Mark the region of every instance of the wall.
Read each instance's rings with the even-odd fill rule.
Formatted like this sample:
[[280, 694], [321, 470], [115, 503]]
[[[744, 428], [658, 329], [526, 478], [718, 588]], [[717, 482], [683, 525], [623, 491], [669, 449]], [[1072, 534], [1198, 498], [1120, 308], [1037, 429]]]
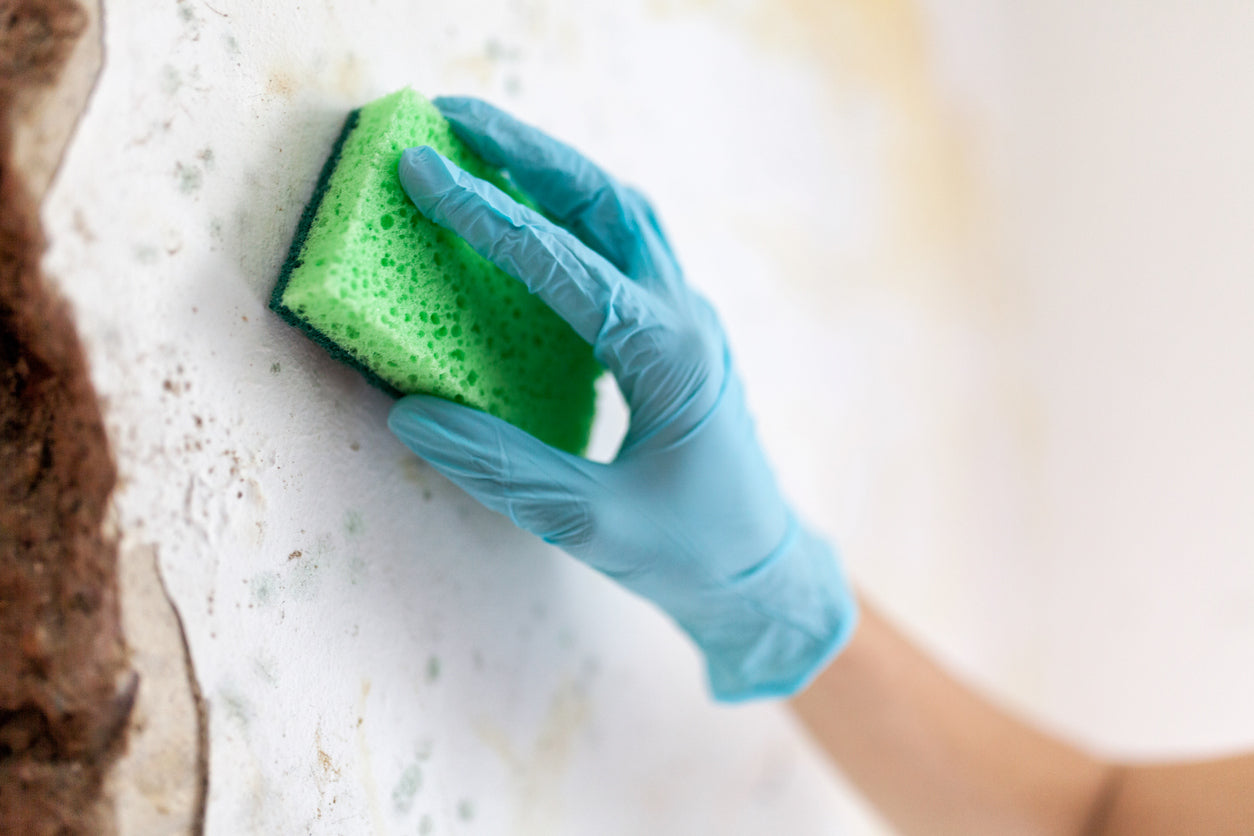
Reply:
[[[116, 502], [126, 550], [152, 549], [183, 625], [208, 714], [208, 833], [868, 833], [878, 828], [775, 705], [718, 708], [706, 698], [697, 655], [659, 614], [478, 506], [396, 444], [383, 426], [388, 401], [267, 312], [264, 303], [313, 180], [347, 109], [401, 86], [485, 95], [575, 144], [653, 196], [692, 279], [723, 313], [768, 446], [795, 504], [838, 541], [859, 581], [958, 671], [1069, 732], [1115, 749], [1206, 746], [1251, 739], [1249, 657], [1254, 595], [1248, 553], [1250, 337], [1238, 329], [1251, 255], [1239, 233], [1248, 217], [1248, 124], [1231, 115], [1245, 11], [1196, 15], [1182, 4], [1092, 12], [1046, 4], [1006, 13], [987, 4], [678, 2], [269, 3], [135, 0], [105, 4], [106, 68], [44, 212], [54, 244], [47, 263], [76, 308], [123, 480]], [[1167, 43], [1194, 74], [1148, 76], [1175, 91], [1171, 110], [1139, 83]], [[603, 456], [624, 417], [608, 398]]]
[[1041, 708], [1062, 724], [1107, 748], [1139, 754], [1218, 752], [1254, 740], [1254, 508], [1254, 331], [1249, 326], [1254, 305], [1254, 249], [1249, 235], [1254, 211], [1254, 118], [1241, 104], [1254, 96], [1254, 8], [1242, 3], [1120, 3], [1092, 7], [1037, 4], [1010, 15], [1022, 96], [1006, 120], [1007, 252], [1026, 316], [1019, 343], [1037, 390], [1031, 439], [1033, 536], [1041, 589]]

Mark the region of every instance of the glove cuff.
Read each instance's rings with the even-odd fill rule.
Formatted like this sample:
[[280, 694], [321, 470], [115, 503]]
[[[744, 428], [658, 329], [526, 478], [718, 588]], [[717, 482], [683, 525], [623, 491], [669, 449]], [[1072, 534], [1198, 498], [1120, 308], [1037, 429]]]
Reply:
[[[834, 551], [825, 540], [809, 531], [790, 514], [788, 531], [780, 545], [756, 566], [730, 579], [717, 594], [720, 606], [704, 608], [707, 615], [700, 624], [683, 625], [705, 653], [710, 687], [717, 701], [732, 703], [754, 699], [789, 697], [803, 690], [850, 641], [858, 620], [858, 605]], [[708, 616], [713, 612], [721, 613], [716, 621]]]

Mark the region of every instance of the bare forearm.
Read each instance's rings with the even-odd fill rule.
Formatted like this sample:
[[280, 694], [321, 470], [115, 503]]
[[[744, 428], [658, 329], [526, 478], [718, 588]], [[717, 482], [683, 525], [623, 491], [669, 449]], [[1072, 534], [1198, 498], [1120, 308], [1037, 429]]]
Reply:
[[1254, 755], [1168, 764], [1117, 764], [1097, 759], [1014, 718], [950, 677], [864, 602], [862, 624], [846, 649], [793, 704], [795, 711], [852, 782], [902, 834], [960, 834], [967, 835], [1058, 834], [1068, 836], [1168, 836], [1181, 833], [1248, 834], [1254, 821]]
[[1254, 831], [1254, 755], [1247, 755], [1195, 762], [1127, 766], [1122, 768], [1109, 805], [1095, 831], [1102, 836], [1170, 836], [1183, 833], [1205, 833], [1214, 836], [1246, 836]]
[[1011, 717], [954, 680], [893, 629], [872, 607], [864, 605], [862, 622], [849, 646], [804, 693], [793, 699], [794, 710], [853, 783], [903, 834], [998, 834], [1081, 834], [1098, 825], [1117, 770]]

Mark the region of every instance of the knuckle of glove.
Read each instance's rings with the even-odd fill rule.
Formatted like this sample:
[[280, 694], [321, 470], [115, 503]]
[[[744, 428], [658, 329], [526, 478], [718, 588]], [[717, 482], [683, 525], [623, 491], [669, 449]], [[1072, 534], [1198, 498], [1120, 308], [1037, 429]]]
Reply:
[[721, 329], [698, 309], [686, 311], [684, 315], [669, 318], [675, 320], [657, 335], [659, 355], [668, 359], [669, 363], [675, 370], [683, 372], [683, 376], [702, 381], [721, 378], [724, 348]]
[[567, 497], [562, 502], [552, 503], [515, 505], [511, 509], [511, 514], [516, 524], [540, 537], [545, 541], [573, 552], [592, 543], [598, 530], [597, 517], [593, 504], [585, 498]]

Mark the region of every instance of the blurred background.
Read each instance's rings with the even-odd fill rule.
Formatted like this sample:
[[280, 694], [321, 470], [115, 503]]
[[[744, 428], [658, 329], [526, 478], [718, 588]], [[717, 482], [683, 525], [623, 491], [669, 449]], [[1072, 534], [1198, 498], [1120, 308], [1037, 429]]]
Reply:
[[[475, 504], [407, 453], [383, 427], [388, 401], [264, 309], [298, 217], [347, 110], [400, 87], [484, 96], [573, 144], [652, 197], [690, 278], [722, 313], [767, 447], [796, 506], [835, 541], [861, 587], [959, 675], [1051, 729], [1105, 753], [1129, 756], [1208, 754], [1254, 744], [1254, 98], [1254, 4], [1234, 2], [993, 3], [988, 0], [499, 0], [252, 3], [246, 0], [104, 2], [105, 69], [45, 207], [50, 271], [77, 311], [123, 480], [116, 502], [124, 549], [153, 553], [182, 623], [209, 714], [207, 833], [872, 834], [884, 831], [776, 704], [729, 708], [710, 704], [696, 654], [661, 615]], [[123, 833], [161, 805], [158, 788], [122, 803]], [[608, 396], [601, 452], [610, 451], [625, 416]]]

